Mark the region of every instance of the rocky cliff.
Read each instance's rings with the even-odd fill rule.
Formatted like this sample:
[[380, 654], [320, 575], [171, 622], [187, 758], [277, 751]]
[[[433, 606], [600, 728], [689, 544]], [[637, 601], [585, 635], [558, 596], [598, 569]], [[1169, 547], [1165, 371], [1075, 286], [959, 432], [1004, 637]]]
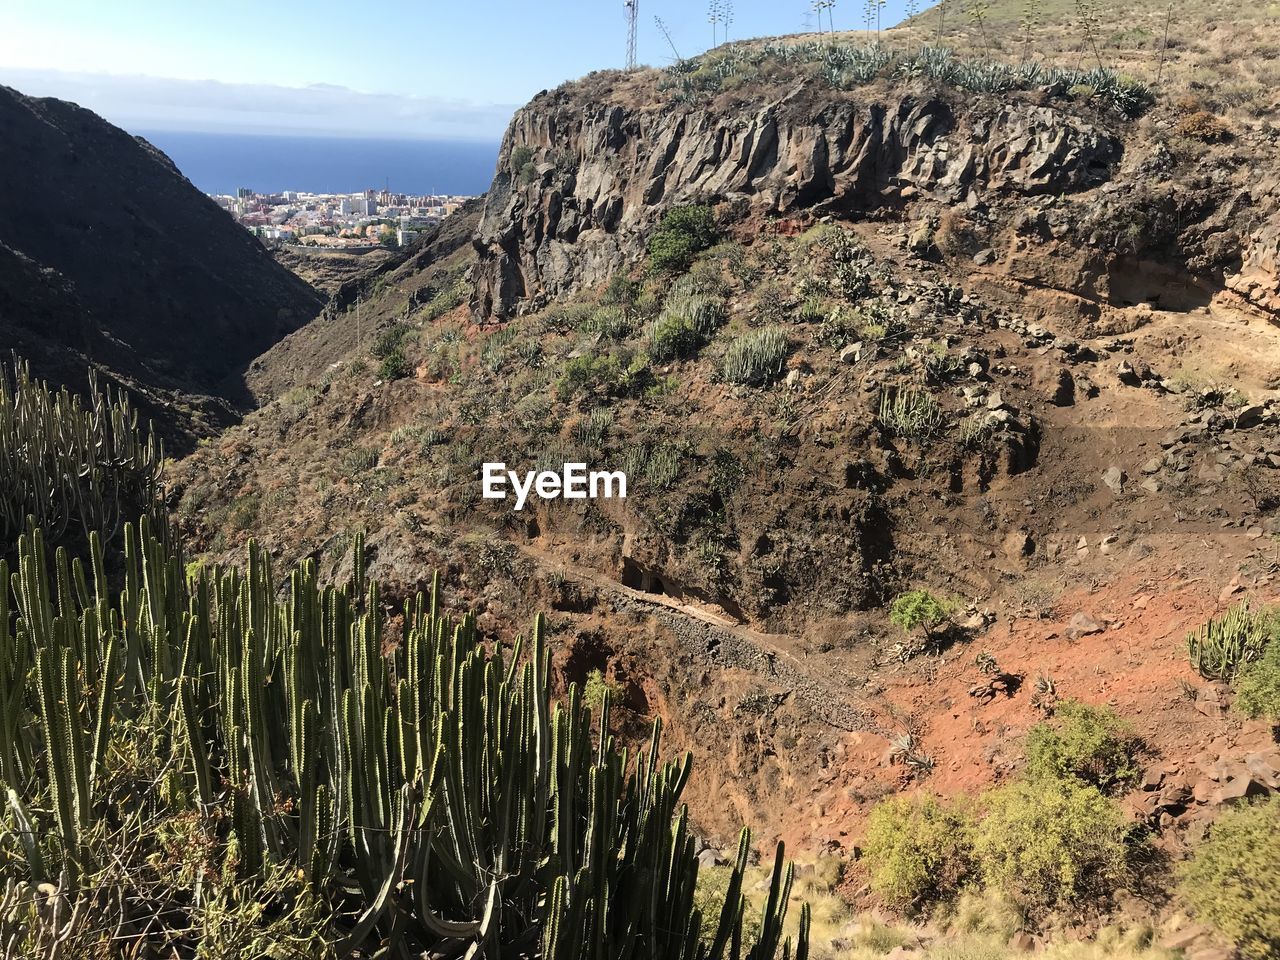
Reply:
[[83, 383], [85, 360], [102, 365], [144, 388], [216, 396], [236, 404], [245, 399], [240, 376], [253, 358], [315, 315], [321, 305], [319, 294], [271, 258], [264, 247], [194, 187], [160, 151], [78, 106], [58, 100], [32, 98], [0, 86], [0, 307], [0, 341], [23, 348], [43, 376]]
[[480, 255], [473, 306], [481, 316], [506, 317], [540, 305], [579, 286], [598, 283], [642, 254], [645, 232], [667, 205], [683, 202], [732, 203], [743, 213], [789, 214], [804, 210], [847, 215], [921, 195], [947, 202], [978, 201], [985, 194], [1064, 194], [1104, 182], [1122, 155], [1122, 141], [1106, 120], [1088, 120], [1030, 99], [955, 99], [910, 85], [878, 85], [854, 93], [815, 89], [812, 81], [801, 81], [743, 112], [739, 106], [721, 110], [705, 105], [628, 105], [623, 91], [610, 87], [588, 101], [571, 88], [542, 94], [515, 115], [506, 135], [475, 243]]

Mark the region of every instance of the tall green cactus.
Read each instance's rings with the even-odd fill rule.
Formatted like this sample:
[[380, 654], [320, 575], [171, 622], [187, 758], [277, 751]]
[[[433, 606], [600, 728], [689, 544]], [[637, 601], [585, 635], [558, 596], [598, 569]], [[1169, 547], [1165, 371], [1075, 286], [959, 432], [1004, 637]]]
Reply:
[[95, 530], [110, 541], [126, 518], [158, 507], [160, 467], [163, 455], [154, 434], [144, 436], [125, 397], [101, 390], [91, 370], [86, 400], [31, 379], [27, 363], [16, 359], [0, 368], [0, 541], [7, 550], [32, 516], [52, 542], [71, 534], [78, 542]]
[[[627, 958], [638, 960], [758, 960], [793, 954], [781, 937], [791, 879], [780, 849], [760, 930], [745, 931], [741, 883], [750, 843], [744, 832], [726, 904], [719, 917], [702, 917], [695, 905], [697, 862], [681, 797], [692, 759], [663, 762], [660, 723], [634, 760], [610, 733], [608, 697], [594, 718], [575, 686], [555, 702], [545, 624], [537, 617], [529, 641], [507, 650], [482, 638], [472, 615], [455, 620], [441, 611], [439, 584], [405, 603], [399, 637], [390, 637], [377, 584], [366, 580], [359, 554], [349, 584], [322, 587], [309, 561], [291, 574], [287, 599], [280, 600], [267, 553], [251, 543], [245, 570], [214, 568], [186, 578], [179, 544], [146, 521], [125, 526], [120, 561], [124, 585], [113, 600], [101, 538], [89, 545], [89, 569], [60, 549], [50, 564], [40, 530], [20, 537], [9, 597], [0, 600], [0, 725], [10, 741], [0, 747], [0, 782], [30, 836], [53, 827], [60, 861], [51, 869], [71, 898], [94, 863], [88, 837], [98, 822], [118, 819], [118, 797], [100, 789], [121, 731], [160, 717], [155, 741], [181, 772], [181, 788], [137, 802], [194, 811], [210, 825], [229, 823], [244, 883], [286, 866], [337, 910], [332, 942], [348, 953], [368, 951], [376, 941], [389, 956], [540, 953], [548, 960]], [[28, 882], [48, 872], [38, 844], [25, 859]], [[803, 931], [794, 956], [806, 951]]]
[[1268, 609], [1252, 609], [1246, 601], [1230, 609], [1222, 618], [1212, 619], [1187, 635], [1188, 654], [1192, 665], [1206, 679], [1231, 681], [1244, 665], [1260, 657], [1273, 636], [1280, 635], [1280, 614]]

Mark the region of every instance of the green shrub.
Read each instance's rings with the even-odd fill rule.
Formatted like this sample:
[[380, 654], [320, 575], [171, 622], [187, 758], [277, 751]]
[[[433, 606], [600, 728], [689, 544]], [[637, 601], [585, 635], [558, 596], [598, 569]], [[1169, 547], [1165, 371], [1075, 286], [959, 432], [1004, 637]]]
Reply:
[[891, 622], [902, 628], [904, 632], [909, 634], [920, 628], [928, 635], [949, 617], [948, 606], [926, 590], [918, 589], [905, 592], [894, 599], [890, 606], [889, 618]]
[[1057, 705], [1053, 721], [1038, 723], [1029, 730], [1025, 741], [1029, 777], [1071, 778], [1106, 791], [1131, 783], [1139, 773], [1135, 757], [1138, 742], [1129, 726], [1107, 706], [1094, 707], [1071, 699]]
[[[711, 918], [713, 922], [709, 924], [704, 922], [704, 928], [700, 938], [704, 944], [710, 945], [714, 939], [714, 919], [719, 917], [728, 895], [733, 877], [732, 867], [726, 865], [706, 867], [699, 870], [694, 893], [694, 904], [704, 918]], [[749, 899], [744, 897], [743, 905], [744, 927], [748, 929], [757, 929], [760, 921], [760, 911]]]
[[1280, 830], [1280, 796], [1240, 807], [1222, 815], [1213, 825], [1209, 839], [1202, 844], [1182, 871], [1182, 893], [1201, 919], [1213, 925], [1232, 941], [1246, 960], [1266, 960], [1280, 955]]
[[373, 357], [380, 359], [384, 359], [393, 354], [400, 351], [402, 343], [409, 330], [407, 325], [400, 323], [396, 323], [380, 331], [375, 339], [370, 351]]
[[639, 395], [653, 380], [653, 375], [643, 357], [612, 354], [604, 357], [592, 356], [583, 356], [571, 359], [566, 363], [556, 383], [557, 396], [564, 400], [581, 393], [618, 397]]
[[601, 707], [607, 695], [611, 700], [616, 699], [617, 692], [613, 684], [607, 680], [599, 669], [593, 669], [588, 674], [583, 684], [582, 702], [597, 712]]
[[400, 348], [396, 347], [392, 352], [382, 358], [378, 372], [378, 378], [384, 380], [396, 380], [408, 376], [412, 370], [411, 365]]
[[730, 343], [722, 360], [720, 371], [723, 379], [727, 382], [757, 386], [767, 384], [780, 374], [789, 350], [787, 337], [778, 327], [766, 327], [736, 338]]
[[895, 797], [878, 803], [869, 817], [863, 856], [870, 870], [872, 889], [888, 903], [900, 909], [915, 909], [952, 898], [974, 870], [972, 839], [974, 824], [966, 813], [945, 807], [934, 798]]
[[703, 341], [683, 317], [663, 313], [653, 324], [650, 330], [647, 351], [652, 361], [656, 363], [666, 363], [674, 360], [692, 357], [701, 345]]
[[664, 215], [657, 229], [650, 237], [648, 243], [649, 262], [651, 271], [657, 273], [679, 273], [688, 269], [697, 253], [714, 245], [719, 237], [713, 212], [709, 206], [701, 205], [675, 206]]
[[635, 319], [628, 309], [617, 305], [608, 305], [597, 308], [582, 325], [583, 330], [596, 333], [610, 340], [619, 341], [627, 339], [635, 330]]
[[614, 422], [614, 413], [609, 407], [595, 407], [577, 423], [574, 431], [575, 439], [580, 446], [593, 450], [601, 448]]
[[1280, 638], [1272, 637], [1261, 658], [1245, 665], [1237, 676], [1235, 707], [1246, 715], [1252, 718], [1264, 717], [1273, 720], [1280, 720]]
[[1088, 897], [1104, 898], [1128, 878], [1128, 824], [1118, 805], [1092, 786], [1070, 779], [1043, 778], [1012, 783], [987, 795], [988, 813], [976, 830], [974, 847], [985, 883], [1003, 891], [1033, 912], [1044, 912], [1073, 905]]
[[602, 306], [619, 306], [627, 308], [631, 308], [635, 306], [641, 291], [641, 285], [639, 281], [630, 279], [627, 275], [619, 273], [612, 276], [607, 285], [601, 300]]
[[673, 290], [667, 299], [662, 312], [651, 327], [647, 349], [651, 360], [657, 364], [692, 357], [724, 320], [724, 308], [718, 298], [697, 294], [685, 293], [683, 287]]
[[536, 177], [536, 166], [532, 149], [527, 146], [522, 145], [515, 148], [511, 154], [511, 168], [516, 178], [527, 185]]
[[443, 286], [436, 288], [434, 282], [430, 288], [433, 292], [422, 312], [422, 319], [428, 322], [435, 320], [452, 311], [466, 301], [470, 291], [465, 270], [450, 274], [443, 279]]

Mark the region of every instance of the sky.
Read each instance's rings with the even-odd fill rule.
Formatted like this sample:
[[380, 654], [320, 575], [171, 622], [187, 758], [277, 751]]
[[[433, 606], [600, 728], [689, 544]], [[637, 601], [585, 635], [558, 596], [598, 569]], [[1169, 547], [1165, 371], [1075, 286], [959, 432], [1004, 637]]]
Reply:
[[[623, 66], [626, 37], [624, 0], [350, 0], [222, 0], [200, 3], [147, 0], [24, 0], [5, 12], [0, 38], [0, 82], [31, 95], [71, 99], [127, 129], [293, 134], [418, 139], [498, 140], [513, 111], [536, 93], [597, 69]], [[661, 17], [680, 56], [695, 55], [713, 44], [706, 0], [639, 0], [638, 60], [664, 66], [675, 56], [654, 20]], [[729, 39], [800, 32], [811, 21], [810, 0], [734, 0]], [[861, 29], [865, 3], [838, 0], [833, 11], [835, 29]], [[903, 18], [906, 0], [888, 0], [881, 14], [884, 27]]]

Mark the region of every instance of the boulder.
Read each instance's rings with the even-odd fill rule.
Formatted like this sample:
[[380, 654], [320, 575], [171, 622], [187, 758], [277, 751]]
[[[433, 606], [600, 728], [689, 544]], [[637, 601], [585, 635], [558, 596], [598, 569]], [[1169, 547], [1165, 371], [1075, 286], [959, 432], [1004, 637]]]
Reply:
[[1197, 692], [1195, 707], [1202, 715], [1213, 718], [1220, 717], [1226, 713], [1227, 705], [1223, 698], [1220, 684], [1210, 683], [1201, 687]]
[[1078, 611], [1069, 621], [1067, 632], [1069, 638], [1074, 640], [1084, 636], [1098, 634], [1104, 632], [1106, 628], [1104, 624], [1100, 622], [1084, 611]]
[[1121, 360], [1117, 367], [1117, 376], [1122, 384], [1135, 387], [1141, 385], [1141, 379], [1138, 373], [1130, 363], [1126, 360]]
[[858, 363], [860, 361], [863, 349], [863, 342], [857, 342], [843, 348], [840, 352], [839, 359], [842, 364], [850, 365]]
[[1063, 407], [1073, 405], [1075, 401], [1075, 381], [1070, 371], [1064, 367], [1057, 367], [1041, 378], [1040, 383], [1040, 390], [1046, 400], [1052, 404]]
[[1028, 952], [1032, 951], [1036, 948], [1037, 944], [1036, 938], [1026, 931], [1017, 931], [1011, 938], [1008, 944], [1009, 949], [1016, 952]]
[[1251, 775], [1235, 776], [1222, 784], [1209, 800], [1211, 804], [1218, 805], [1232, 802], [1254, 796], [1266, 794], [1266, 788], [1255, 782]]
[[1118, 497], [1123, 494], [1127, 476], [1123, 470], [1117, 466], [1112, 465], [1102, 474], [1102, 483]]

